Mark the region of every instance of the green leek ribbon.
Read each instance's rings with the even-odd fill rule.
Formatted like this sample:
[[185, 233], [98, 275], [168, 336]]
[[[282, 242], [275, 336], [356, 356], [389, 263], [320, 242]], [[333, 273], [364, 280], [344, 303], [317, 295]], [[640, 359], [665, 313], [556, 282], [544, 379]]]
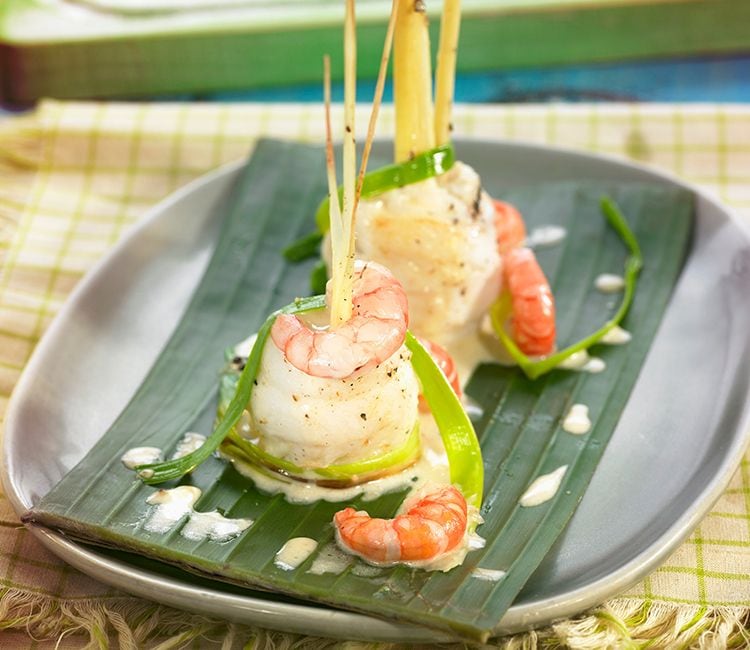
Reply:
[[643, 265], [641, 249], [635, 236], [616, 204], [611, 198], [605, 196], [600, 199], [601, 210], [611, 226], [623, 240], [630, 253], [625, 262], [624, 277], [625, 285], [623, 298], [616, 314], [599, 329], [590, 335], [558, 352], [539, 360], [532, 360], [519, 349], [505, 330], [505, 323], [511, 312], [511, 304], [507, 296], [503, 296], [491, 307], [490, 316], [494, 331], [509, 353], [526, 375], [532, 380], [552, 370], [562, 362], [576, 353], [586, 349], [600, 341], [605, 335], [620, 323], [626, 314], [632, 302], [637, 283], [637, 278]]
[[250, 398], [261, 361], [262, 353], [276, 317], [281, 314], [297, 314], [325, 308], [325, 296], [319, 295], [297, 300], [270, 315], [258, 331], [258, 335], [238, 382], [236, 391], [223, 416], [214, 430], [201, 447], [189, 454], [180, 458], [159, 463], [142, 465], [135, 468], [140, 478], [147, 484], [155, 484], [179, 478], [192, 471], [209, 457], [218, 447], [240, 418]]
[[451, 483], [458, 486], [469, 504], [477, 508], [481, 506], [484, 480], [481, 450], [472, 424], [459, 399], [446, 377], [431, 356], [414, 335], [407, 331], [405, 344], [412, 353], [411, 363], [422, 385], [422, 391], [437, 425], [448, 457]]
[[[369, 173], [364, 177], [361, 198], [370, 198], [390, 190], [416, 183], [441, 174], [449, 170], [455, 162], [455, 152], [451, 144], [446, 144], [424, 152], [407, 161], [386, 166]], [[318, 245], [324, 235], [329, 229], [329, 211], [330, 197], [326, 197], [319, 205], [315, 216], [317, 231], [307, 234], [284, 249], [283, 254], [288, 261], [298, 262], [316, 254]], [[343, 187], [338, 190], [339, 202], [343, 196]]]
[[[405, 344], [412, 353], [412, 364], [441, 435], [449, 462], [451, 482], [459, 487], [470, 505], [481, 506], [483, 484], [483, 468], [480, 448], [473, 427], [460, 402], [445, 376], [431, 356], [413, 335], [407, 330]], [[248, 456], [264, 464], [269, 463], [292, 473], [304, 473], [303, 469], [267, 454], [248, 441], [240, 446], [237, 439], [242, 440], [233, 430], [249, 402], [260, 365], [262, 354], [275, 319], [280, 314], [297, 314], [325, 308], [325, 296], [319, 295], [297, 301], [273, 313], [261, 327], [245, 366], [240, 375], [235, 392], [213, 432], [199, 449], [181, 458], [159, 463], [136, 466], [137, 475], [147, 484], [155, 484], [181, 477], [193, 470], [210, 456], [227, 437]], [[405, 445], [400, 448], [379, 457], [348, 464], [316, 469], [315, 473], [323, 477], [337, 480], [403, 463], [419, 442], [418, 426]]]
[[292, 478], [303, 480], [323, 480], [342, 482], [350, 482], [357, 479], [364, 480], [385, 470], [395, 467], [404, 467], [417, 459], [420, 449], [420, 441], [419, 422], [417, 421], [408, 436], [404, 444], [383, 454], [348, 463], [316, 468], [303, 468], [287, 460], [279, 458], [263, 450], [252, 442], [244, 438], [234, 430], [230, 431], [227, 438], [228, 447], [225, 451], [230, 457], [232, 453], [231, 446], [237, 447], [246, 459], [255, 464], [278, 470]]

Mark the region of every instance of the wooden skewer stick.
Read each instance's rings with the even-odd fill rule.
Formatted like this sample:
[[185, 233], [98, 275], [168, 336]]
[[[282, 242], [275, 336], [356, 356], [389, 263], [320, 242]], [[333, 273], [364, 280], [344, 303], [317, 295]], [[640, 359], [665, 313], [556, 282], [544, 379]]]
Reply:
[[[361, 193], [383, 92], [395, 26], [398, 0], [393, 0], [392, 10], [386, 35], [359, 175], [355, 185], [356, 153], [354, 130], [355, 124], [356, 40], [354, 0], [347, 0], [345, 23], [345, 107], [345, 122], [343, 172], [343, 215], [339, 209], [330, 123], [330, 70], [328, 58], [326, 56], [324, 73], [326, 113], [328, 186], [329, 184], [332, 255], [332, 292], [330, 308], [330, 325], [335, 327], [349, 320], [352, 314], [352, 307], [354, 272], [356, 211]], [[341, 228], [334, 232], [333, 224], [337, 220]]]
[[329, 214], [332, 255], [332, 267], [331, 326], [338, 323], [339, 314], [334, 318], [334, 305], [342, 303], [339, 297], [341, 290], [341, 279], [345, 270], [343, 264], [346, 254], [347, 243], [344, 238], [342, 218], [336, 175], [331, 123], [331, 97], [330, 56], [324, 55], [324, 94], [326, 137], [326, 167], [329, 197]]
[[330, 315], [331, 328], [347, 322], [351, 318], [352, 310], [354, 247], [353, 220], [355, 204], [356, 178], [356, 147], [354, 131], [355, 127], [356, 83], [356, 36], [354, 0], [346, 0], [344, 35], [344, 110], [345, 128], [343, 148], [343, 213], [341, 217], [343, 244], [338, 257], [332, 250], [333, 266], [333, 285]]
[[396, 124], [395, 143], [395, 162], [407, 161], [414, 156], [435, 146], [432, 95], [432, 86], [428, 22], [424, 0], [399, 0], [394, 39], [394, 97]]
[[356, 221], [356, 210], [362, 190], [365, 175], [374, 137], [377, 120], [382, 99], [393, 40], [399, 0], [393, 0], [382, 53], [379, 71], [374, 94], [367, 135], [364, 147], [358, 179], [355, 197], [355, 211], [354, 218]]
[[455, 74], [460, 25], [460, 0], [444, 0], [443, 12], [441, 20], [440, 35], [436, 72], [435, 111], [435, 145], [439, 146], [449, 143], [451, 137], [452, 125], [451, 120], [455, 81]]

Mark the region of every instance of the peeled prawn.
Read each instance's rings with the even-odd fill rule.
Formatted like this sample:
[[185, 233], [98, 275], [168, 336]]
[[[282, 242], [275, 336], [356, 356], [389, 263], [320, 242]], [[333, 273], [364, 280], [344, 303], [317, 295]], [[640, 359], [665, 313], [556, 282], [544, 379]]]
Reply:
[[556, 332], [554, 299], [548, 282], [536, 259], [532, 250], [528, 248], [513, 248], [503, 255], [503, 268], [504, 286], [509, 295], [512, 304], [511, 331], [515, 343], [524, 354], [531, 356], [541, 356], [550, 354], [554, 349]]
[[323, 378], [342, 379], [363, 374], [392, 356], [403, 344], [408, 323], [408, 305], [406, 295], [400, 282], [382, 265], [372, 262], [364, 262], [357, 260], [354, 267], [353, 313], [349, 321], [334, 329], [314, 329], [294, 315], [280, 315], [276, 320], [271, 331], [273, 342], [293, 366], [311, 376]]
[[368, 561], [380, 564], [392, 564], [400, 562], [427, 561], [434, 559], [458, 547], [464, 537], [467, 527], [467, 503], [460, 491], [455, 486], [447, 486], [425, 495], [404, 513], [392, 519], [372, 518], [365, 512], [347, 508], [334, 514], [337, 541], [346, 550]]

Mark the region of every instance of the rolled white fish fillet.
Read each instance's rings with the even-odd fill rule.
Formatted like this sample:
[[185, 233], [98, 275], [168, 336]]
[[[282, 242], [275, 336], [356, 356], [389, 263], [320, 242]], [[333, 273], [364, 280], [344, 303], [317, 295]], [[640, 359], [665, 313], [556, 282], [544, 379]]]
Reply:
[[482, 191], [479, 175], [468, 165], [458, 162], [441, 176], [393, 190], [359, 203], [356, 226], [357, 256], [384, 264], [404, 286], [409, 300], [410, 329], [419, 335], [443, 344], [449, 343], [468, 329], [475, 327], [497, 297], [501, 287], [501, 261], [496, 242], [494, 204], [488, 195]]
[[388, 359], [360, 377], [342, 379], [329, 379], [310, 376], [293, 366], [269, 337], [265, 348], [250, 403], [250, 432], [239, 431], [266, 452], [305, 468], [316, 468], [353, 462], [379, 456], [404, 445], [417, 421], [419, 384], [410, 362], [411, 354], [404, 345]]

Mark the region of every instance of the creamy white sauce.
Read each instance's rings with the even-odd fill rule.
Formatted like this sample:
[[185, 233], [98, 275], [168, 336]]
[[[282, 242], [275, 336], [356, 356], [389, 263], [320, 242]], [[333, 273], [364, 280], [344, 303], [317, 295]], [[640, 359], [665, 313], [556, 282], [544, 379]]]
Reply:
[[189, 520], [179, 533], [184, 537], [193, 541], [200, 541], [206, 539], [217, 542], [226, 542], [236, 537], [242, 532], [252, 525], [253, 521], [249, 519], [232, 519], [224, 517], [221, 513], [214, 511], [204, 513], [192, 511]]
[[194, 505], [201, 496], [201, 490], [193, 486], [181, 486], [171, 489], [161, 489], [149, 496], [146, 500], [148, 504], [157, 506], [143, 526], [147, 531], [157, 533], [166, 533], [184, 517], [191, 513]]
[[597, 374], [603, 372], [606, 368], [606, 362], [602, 359], [598, 357], [590, 357], [586, 364], [584, 364], [580, 371], [591, 373], [589, 374]]
[[589, 360], [590, 358], [587, 350], [582, 350], [572, 354], [561, 362], [557, 367], [570, 370], [581, 370]]
[[363, 563], [357, 563], [351, 568], [351, 573], [359, 577], [373, 578], [381, 574], [382, 572], [381, 568], [379, 567]]
[[179, 442], [171, 458], [173, 460], [181, 458], [195, 451], [202, 446], [206, 439], [204, 435], [194, 432], [186, 432]]
[[559, 368], [596, 374], [603, 372], [606, 368], [606, 364], [603, 359], [596, 357], [591, 357], [587, 350], [580, 350], [558, 364]]
[[286, 571], [290, 571], [295, 569], [303, 563], [316, 549], [318, 544], [316, 540], [306, 537], [296, 537], [287, 541], [275, 555], [274, 564], [279, 568]]
[[583, 404], [573, 404], [563, 422], [562, 427], [566, 432], [577, 435], [581, 435], [589, 432], [592, 425], [589, 415], [589, 410], [587, 406]]
[[180, 486], [170, 489], [160, 489], [149, 496], [145, 501], [150, 505], [156, 506], [143, 526], [147, 531], [162, 534], [167, 532], [179, 523], [186, 516], [188, 520], [179, 533], [184, 537], [193, 541], [209, 540], [219, 542], [226, 542], [235, 537], [252, 525], [253, 521], [249, 519], [230, 519], [215, 511], [203, 513], [194, 511], [194, 506], [202, 494], [199, 488], [192, 486]]
[[161, 448], [151, 447], [135, 447], [125, 452], [121, 458], [123, 465], [131, 470], [138, 466], [160, 462], [163, 458], [163, 454]]
[[558, 244], [565, 239], [567, 232], [565, 228], [557, 225], [548, 225], [535, 228], [527, 237], [525, 244], [531, 248], [539, 248], [552, 246]]
[[523, 507], [531, 507], [539, 505], [546, 502], [555, 496], [558, 490], [568, 467], [567, 465], [563, 465], [554, 471], [536, 478], [521, 497], [518, 503]]
[[471, 576], [480, 580], [496, 582], [504, 578], [508, 573], [502, 570], [477, 567], [471, 572]]
[[595, 285], [596, 289], [603, 293], [616, 293], [622, 291], [625, 286], [625, 281], [623, 277], [613, 274], [605, 273], [599, 275], [595, 280]]
[[320, 551], [307, 572], [316, 575], [321, 575], [329, 573], [336, 574], [340, 574], [349, 567], [353, 560], [352, 556], [345, 553], [334, 544], [326, 544]]
[[621, 345], [626, 344], [631, 341], [632, 337], [631, 333], [624, 329], [618, 326], [616, 326], [606, 333], [600, 342], [605, 344], [614, 345]]
[[465, 386], [477, 366], [482, 363], [496, 363], [508, 360], [507, 354], [489, 325], [489, 332], [484, 330], [484, 319], [479, 330], [474, 326], [461, 332], [459, 335], [441, 343], [449, 352], [454, 362], [462, 388]]

